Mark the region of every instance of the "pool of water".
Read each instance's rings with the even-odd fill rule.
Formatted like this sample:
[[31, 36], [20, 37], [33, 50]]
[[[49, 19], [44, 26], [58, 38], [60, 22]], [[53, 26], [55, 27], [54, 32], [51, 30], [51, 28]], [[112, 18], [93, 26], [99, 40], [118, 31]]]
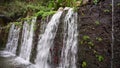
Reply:
[[15, 55], [8, 52], [2, 51], [0, 51], [0, 68], [35, 68], [35, 66], [29, 62], [26, 61], [19, 57], [15, 56]]

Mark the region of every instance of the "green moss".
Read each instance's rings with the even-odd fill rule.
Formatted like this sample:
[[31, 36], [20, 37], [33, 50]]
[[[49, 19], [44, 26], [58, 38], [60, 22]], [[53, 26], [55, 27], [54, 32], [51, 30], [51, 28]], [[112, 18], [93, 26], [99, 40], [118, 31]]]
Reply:
[[54, 15], [52, 14], [56, 13], [56, 11], [40, 11], [36, 13], [35, 16], [41, 16], [43, 19], [47, 17], [47, 16]]
[[22, 23], [20, 22], [14, 22], [15, 25], [21, 28], [22, 27]]
[[73, 11], [76, 12], [78, 11], [78, 7], [73, 7]]
[[17, 25], [20, 29], [22, 27], [22, 23], [20, 22], [12, 22], [8, 24], [9, 25], [4, 26], [5, 32], [9, 32], [9, 30], [12, 24], [15, 24], [16, 27]]

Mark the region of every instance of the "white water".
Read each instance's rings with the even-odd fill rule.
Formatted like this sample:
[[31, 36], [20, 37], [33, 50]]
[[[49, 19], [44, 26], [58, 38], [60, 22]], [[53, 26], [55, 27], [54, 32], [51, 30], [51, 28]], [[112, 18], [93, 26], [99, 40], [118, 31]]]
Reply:
[[31, 24], [30, 26], [28, 23], [30, 21], [25, 21], [23, 27], [22, 33], [21, 46], [20, 57], [24, 59], [25, 60], [29, 61], [30, 60], [30, 56], [32, 47], [33, 36], [34, 30], [34, 25], [36, 21], [36, 18], [33, 18], [31, 22], [30, 20]]
[[77, 46], [77, 38], [78, 34], [77, 29], [77, 13], [74, 13], [73, 9], [71, 7], [68, 11], [68, 12], [65, 17], [64, 24], [64, 35], [63, 46], [61, 56], [61, 61], [59, 67], [60, 68], [76, 68], [76, 60]]
[[[64, 33], [63, 46], [61, 54], [61, 60], [59, 64], [59, 67], [57, 68], [77, 68], [76, 63], [77, 44], [78, 42], [77, 38], [78, 34], [77, 29], [77, 13], [74, 12], [72, 8], [68, 8], [63, 10], [68, 10], [68, 12], [65, 17], [64, 22]], [[50, 65], [52, 65], [50, 59], [51, 61], [51, 57], [50, 50], [54, 45], [53, 44], [54, 38], [55, 38], [59, 23], [60, 23], [59, 21], [63, 11], [59, 11], [55, 14], [54, 14], [50, 21], [47, 25], [47, 27], [45, 23], [44, 22], [42, 27], [41, 25], [41, 33], [43, 33], [39, 35], [39, 39], [38, 44], [36, 50], [37, 48], [37, 54], [35, 62], [36, 63], [36, 67], [39, 68], [54, 68]], [[34, 18], [33, 20], [32, 18], [31, 25], [28, 24], [28, 21], [25, 21], [23, 25], [22, 35], [21, 42], [21, 50], [19, 56], [21, 56], [16, 59], [14, 60], [17, 60], [24, 64], [29, 64], [30, 56], [32, 48], [32, 44], [34, 31], [34, 28], [33, 28], [36, 21], [36, 18]], [[11, 26], [10, 31], [7, 45], [6, 50], [15, 54], [16, 52], [16, 50], [18, 43], [20, 29], [16, 27], [14, 26], [16, 25], [12, 25], [12, 28]], [[8, 53], [3, 54], [6, 56], [8, 56], [10, 56], [6, 54]], [[14, 62], [14, 63], [18, 63], [16, 62], [18, 61]]]
[[36, 66], [39, 68], [51, 68], [49, 65], [48, 59], [50, 56], [50, 49], [52, 45], [53, 47], [53, 41], [55, 37], [58, 27], [58, 26], [60, 22], [59, 21], [62, 14], [62, 11], [59, 11], [55, 14], [54, 14], [47, 26], [44, 33], [38, 43], [37, 52], [37, 56], [35, 62], [36, 62]]
[[19, 36], [20, 28], [19, 28], [13, 24], [12, 25], [9, 32], [8, 40], [6, 46], [5, 51], [12, 52], [10, 53], [16, 54], [16, 48], [17, 50]]
[[49, 21], [49, 17], [47, 17], [46, 20], [42, 20], [40, 26], [41, 24], [40, 29], [39, 39], [41, 39], [41, 38], [45, 31], [47, 25]]

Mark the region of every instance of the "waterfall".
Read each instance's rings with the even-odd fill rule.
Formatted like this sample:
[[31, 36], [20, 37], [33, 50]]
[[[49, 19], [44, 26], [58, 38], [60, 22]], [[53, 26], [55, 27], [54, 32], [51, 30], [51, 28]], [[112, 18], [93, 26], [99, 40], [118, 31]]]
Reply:
[[50, 49], [52, 45], [53, 47], [53, 41], [55, 37], [58, 27], [58, 26], [60, 22], [59, 21], [62, 14], [62, 11], [58, 11], [57, 13], [53, 15], [50, 21], [46, 27], [45, 31], [38, 43], [37, 52], [37, 56], [35, 62], [36, 62], [36, 66], [39, 68], [50, 68], [49, 64], [49, 60], [48, 59], [50, 56]]
[[9, 32], [8, 40], [6, 46], [5, 51], [12, 52], [10, 53], [16, 54], [16, 48], [17, 50], [19, 36], [20, 28], [19, 28], [13, 24], [12, 25]]
[[[48, 24], [44, 22], [41, 22], [42, 27], [41, 25], [40, 28], [41, 32], [39, 36], [39, 39], [36, 50], [37, 52], [35, 62], [35, 66], [38, 68], [52, 68], [57, 67], [52, 64], [53, 63], [52, 58], [55, 59], [53, 58], [51, 53], [52, 51], [53, 46], [54, 48], [54, 43], [57, 31], [58, 31], [60, 22], [64, 24], [63, 28], [64, 28], [63, 44], [59, 66], [56, 68], [77, 68], [76, 63], [77, 44], [78, 42], [77, 35], [78, 37], [77, 26], [77, 12], [76, 14], [73, 10], [73, 8], [66, 8], [63, 10], [61, 9], [54, 14], [51, 19], [48, 23]], [[25, 61], [29, 61], [30, 59], [32, 48], [33, 43], [34, 27], [36, 20], [36, 18], [32, 18], [32, 20], [28, 20], [24, 22], [22, 30], [22, 34], [20, 39], [21, 41], [20, 48], [19, 57], [23, 58]], [[15, 54], [16, 54], [16, 51], [18, 43], [20, 28], [19, 28], [13, 24], [10, 29], [9, 35], [8, 42], [6, 46], [6, 50]], [[64, 20], [62, 22], [60, 21], [63, 13], [66, 10], [68, 10], [67, 14], [65, 16]]]
[[[34, 30], [34, 25], [36, 21], [36, 18], [33, 18], [32, 21], [26, 21], [24, 22], [23, 26], [22, 35], [21, 44], [21, 48], [20, 55], [19, 56], [25, 60], [29, 61], [30, 60], [30, 56], [32, 47], [33, 36]], [[27, 24], [30, 22], [31, 24], [32, 25]]]
[[63, 46], [61, 56], [61, 61], [59, 67], [60, 68], [76, 68], [76, 60], [77, 46], [77, 40], [78, 42], [77, 38], [78, 34], [77, 29], [77, 13], [74, 13], [73, 9], [71, 7], [68, 11], [68, 12], [65, 17], [64, 24], [64, 33]]

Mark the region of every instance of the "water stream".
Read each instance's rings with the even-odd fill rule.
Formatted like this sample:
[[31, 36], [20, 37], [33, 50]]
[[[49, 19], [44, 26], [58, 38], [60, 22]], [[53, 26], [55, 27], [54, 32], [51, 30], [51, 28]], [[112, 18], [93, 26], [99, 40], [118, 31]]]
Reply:
[[19, 36], [20, 28], [19, 28], [13, 24], [12, 25], [9, 31], [9, 33], [8, 40], [6, 46], [5, 51], [12, 52], [10, 53], [16, 54], [16, 48], [17, 50]]
[[[19, 56], [16, 57], [15, 56], [13, 61], [16, 61], [12, 64], [16, 64], [20, 66], [22, 65], [18, 64], [18, 62], [19, 60], [21, 64], [22, 63], [23, 66], [22, 68], [35, 68], [30, 65], [34, 65], [36, 66], [34, 67], [39, 68], [77, 68], [76, 63], [77, 45], [78, 41], [77, 36], [78, 38], [77, 23], [77, 12], [76, 14], [73, 10], [73, 8], [69, 8], [65, 9], [61, 9], [54, 14], [51, 18], [49, 22], [41, 22], [39, 38], [38, 40], [40, 41], [34, 41], [39, 43], [38, 44], [36, 50], [37, 51], [36, 56], [34, 55], [36, 57], [34, 61], [35, 61], [35, 64], [33, 64], [30, 61], [31, 57], [32, 47], [34, 46], [33, 41], [34, 30], [34, 26], [36, 22], [36, 18], [32, 18], [31, 20], [24, 21], [21, 33], [21, 39], [20, 37], [21, 42], [20, 45], [20, 49]], [[62, 49], [61, 54], [62, 55], [57, 57], [60, 57], [60, 62], [59, 62], [57, 67], [53, 64], [51, 63], [55, 63], [51, 60], [55, 58], [52, 57], [52, 50], [51, 50], [54, 46], [58, 46], [56, 45], [54, 45], [54, 41], [56, 41], [55, 39], [58, 28], [60, 23], [62, 23], [65, 25], [61, 27], [64, 28], [63, 33], [63, 44], [60, 46], [64, 46], [60, 49]], [[20, 33], [20, 28], [19, 28], [13, 24], [10, 29], [8, 40], [5, 50], [14, 54], [16, 54], [17, 47], [18, 45], [18, 41]], [[63, 22], [60, 21], [62, 16], [63, 12], [67, 10], [68, 11], [64, 18]], [[24, 63], [26, 63], [27, 63], [27, 67], [26, 65], [24, 66]], [[0, 52], [0, 55], [4, 54]], [[30, 62], [30, 63], [30, 64], [28, 63], [26, 62]], [[62, 43], [61, 41], [60, 43]]]
[[53, 41], [55, 37], [58, 27], [58, 26], [60, 22], [59, 21], [62, 14], [62, 11], [59, 11], [55, 14], [54, 14], [47, 26], [44, 33], [38, 43], [37, 52], [37, 57], [35, 61], [38, 68], [50, 68], [50, 65], [48, 61], [50, 61], [48, 59], [50, 56], [50, 49], [53, 44]]
[[[36, 18], [33, 18], [32, 21], [26, 21], [24, 22], [23, 27], [22, 33], [21, 46], [20, 57], [28, 61], [30, 60], [30, 56], [32, 47], [33, 37], [34, 29], [34, 25], [36, 21]], [[32, 24], [30, 26], [28, 23], [29, 22]]]
[[77, 13], [74, 13], [73, 9], [71, 7], [68, 11], [68, 12], [65, 17], [64, 24], [64, 33], [63, 46], [61, 56], [61, 60], [59, 68], [76, 68], [76, 60], [77, 46], [77, 40], [78, 42], [77, 38], [78, 34], [77, 29]]

